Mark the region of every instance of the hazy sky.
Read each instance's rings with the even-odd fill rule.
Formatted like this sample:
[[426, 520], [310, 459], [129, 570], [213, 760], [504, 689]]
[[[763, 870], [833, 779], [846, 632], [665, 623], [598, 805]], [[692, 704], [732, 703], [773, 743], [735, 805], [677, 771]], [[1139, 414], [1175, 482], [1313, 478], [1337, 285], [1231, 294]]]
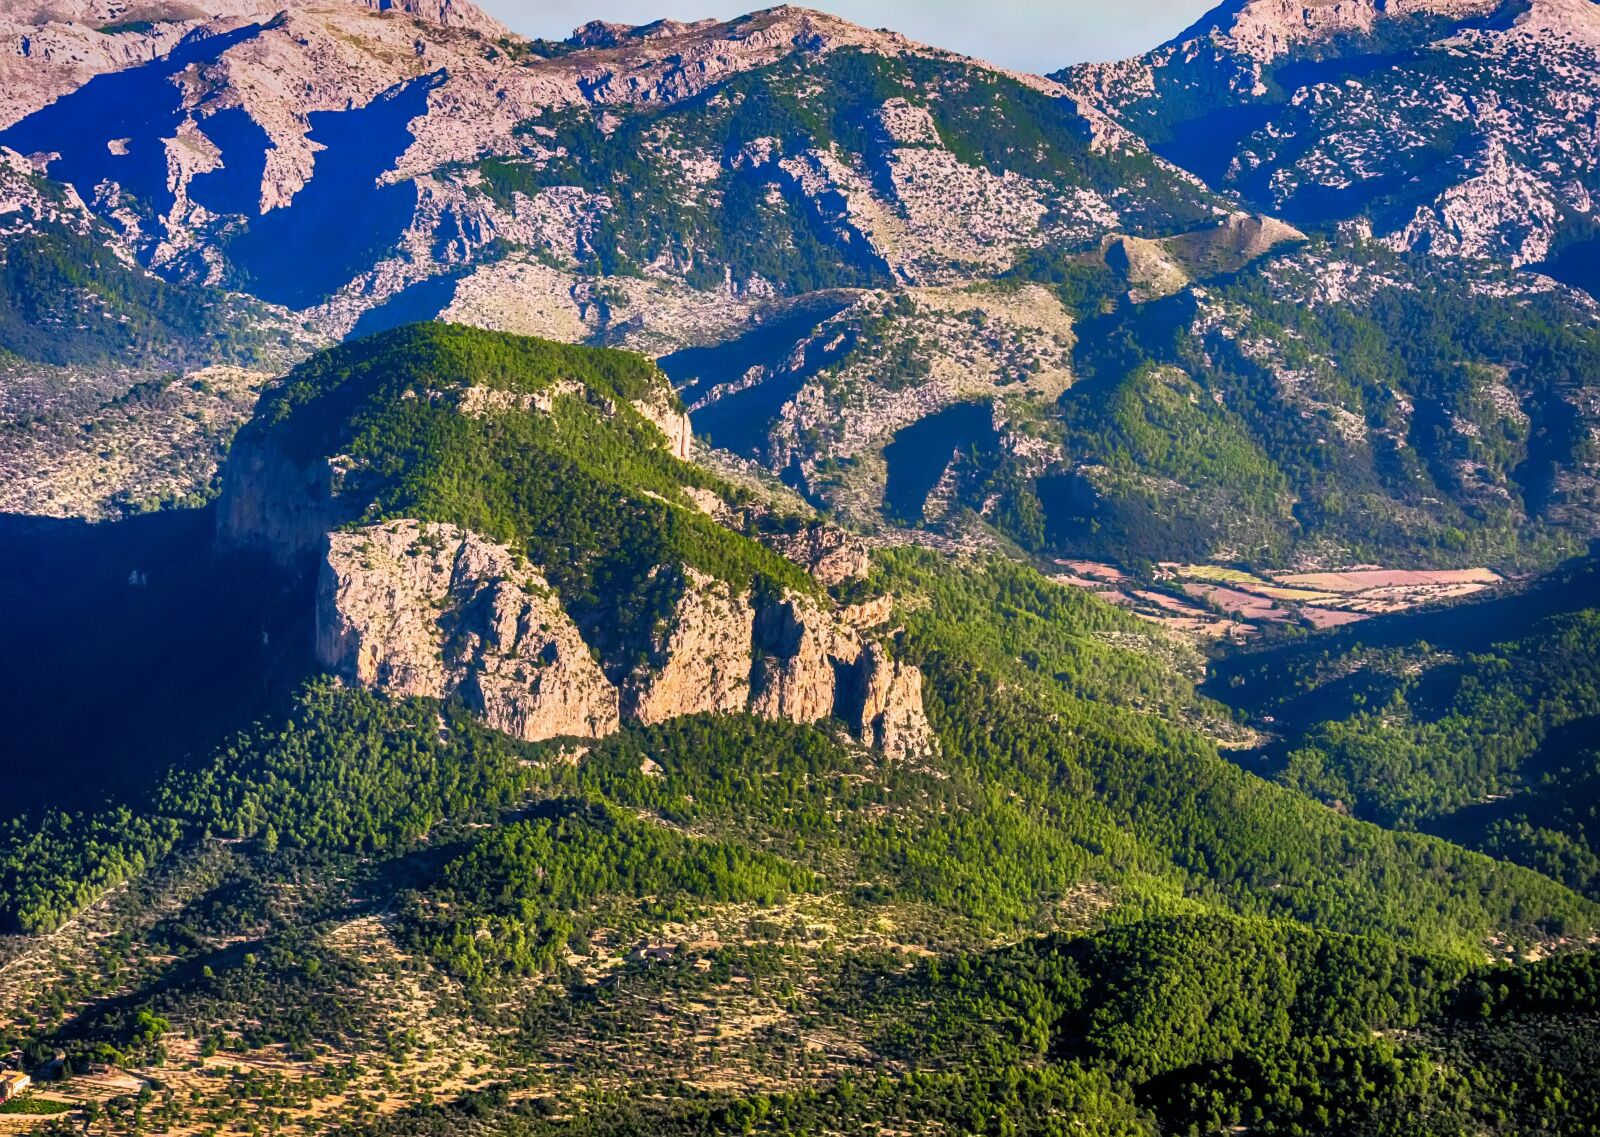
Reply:
[[[1138, 53], [1175, 35], [1215, 4], [1210, 0], [893, 0], [810, 0], [807, 6], [821, 8], [869, 27], [888, 27], [928, 43], [1018, 69], [1044, 73], [1074, 62], [1123, 58]], [[773, 5], [778, 0], [747, 0], [743, 3], [720, 0], [478, 0], [481, 5], [519, 33], [562, 39], [575, 27], [594, 18], [637, 24], [662, 18], [693, 19], [707, 16], [728, 17]]]

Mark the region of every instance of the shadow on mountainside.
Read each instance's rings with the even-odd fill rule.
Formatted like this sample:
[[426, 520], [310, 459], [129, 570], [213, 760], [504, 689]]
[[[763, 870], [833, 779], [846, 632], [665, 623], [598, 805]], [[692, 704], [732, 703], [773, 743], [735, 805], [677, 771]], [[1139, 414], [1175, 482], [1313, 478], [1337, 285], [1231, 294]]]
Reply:
[[310, 669], [308, 605], [276, 571], [261, 563], [212, 555], [213, 511], [173, 510], [105, 524], [0, 514], [0, 713], [6, 734], [0, 748], [0, 817], [45, 806], [77, 810], [136, 794], [174, 765], [203, 756], [221, 739], [277, 705]]

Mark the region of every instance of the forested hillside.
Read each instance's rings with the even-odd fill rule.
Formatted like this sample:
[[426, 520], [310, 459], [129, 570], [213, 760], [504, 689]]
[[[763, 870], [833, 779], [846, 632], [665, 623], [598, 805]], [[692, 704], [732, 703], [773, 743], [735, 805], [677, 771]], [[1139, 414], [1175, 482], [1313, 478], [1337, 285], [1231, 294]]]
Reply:
[[1600, 690], [1595, 681], [1600, 622], [1595, 562], [1591, 558], [1566, 567], [1517, 596], [1441, 611], [1372, 622], [1335, 636], [1224, 660], [1212, 683], [1218, 695], [1251, 710], [1278, 739], [1261, 757], [1276, 779], [1347, 812], [1388, 825], [1431, 832], [1543, 872], [1592, 898], [1600, 887], [1600, 820], [1596, 761], [1600, 756]]
[[[628, 566], [679, 556], [762, 589], [893, 610], [888, 650], [917, 677], [937, 745], [902, 756], [862, 742], [838, 717], [798, 723], [760, 712], [687, 714], [590, 738], [524, 742], [487, 726], [471, 696], [401, 697], [367, 674], [303, 682], [289, 705], [104, 809], [18, 814], [4, 831], [0, 905], [10, 926], [6, 1046], [61, 1078], [39, 1091], [117, 1132], [191, 1125], [232, 1130], [264, 1106], [284, 1131], [812, 1132], [875, 1125], [987, 1131], [1154, 1133], [1244, 1124], [1269, 1132], [1465, 1132], [1558, 1117], [1562, 1127], [1591, 1124], [1595, 983], [1588, 949], [1600, 910], [1583, 888], [1433, 836], [1372, 825], [1242, 769], [1216, 748], [1240, 732], [1228, 709], [1195, 689], [1192, 651], [1117, 608], [1005, 558], [880, 549], [867, 576], [825, 587], [750, 535], [760, 482], [739, 489], [682, 461], [643, 412], [663, 390], [654, 368], [634, 356], [433, 325], [402, 330], [320, 354], [269, 395], [242, 436], [221, 508], [239, 519], [279, 457], [340, 468], [328, 525], [416, 516], [484, 530], [549, 572], [565, 603], [626, 622], [588, 591]], [[134, 1072], [144, 1090], [108, 1098], [92, 1088], [107, 1066]], [[689, 490], [744, 502], [744, 513], [697, 509]], [[265, 606], [309, 604], [303, 588], [257, 592]]]
[[522, 38], [464, 0], [49, 1], [0, 17], [0, 874], [0, 1067], [35, 1079], [0, 1111], [3, 1134], [558, 1137], [1576, 1136], [1600, 1133], [1600, 321], [1593, 269], [1600, 7], [1589, 0], [1232, 0], [1143, 57], [1037, 77], [802, 8], [634, 27], [595, 20], [560, 42]]

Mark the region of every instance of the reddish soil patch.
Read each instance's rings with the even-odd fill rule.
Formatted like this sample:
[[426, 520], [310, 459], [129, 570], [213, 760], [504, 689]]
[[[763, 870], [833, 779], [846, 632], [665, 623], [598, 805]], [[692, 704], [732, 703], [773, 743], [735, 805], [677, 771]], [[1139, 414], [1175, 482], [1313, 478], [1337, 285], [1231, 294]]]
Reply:
[[1307, 606], [1301, 610], [1301, 616], [1317, 629], [1321, 630], [1339, 627], [1358, 622], [1369, 618], [1367, 614], [1362, 613], [1336, 610]]
[[1278, 583], [1328, 592], [1349, 593], [1363, 592], [1375, 588], [1428, 588], [1464, 585], [1490, 586], [1501, 582], [1502, 577], [1488, 569], [1476, 569], [1431, 571], [1413, 570], [1359, 569], [1339, 572], [1284, 575], [1276, 578]]
[[1057, 560], [1056, 562], [1074, 575], [1112, 584], [1127, 582], [1130, 578], [1126, 573], [1114, 566], [1102, 563], [1082, 560]]
[[1291, 613], [1269, 599], [1246, 592], [1213, 584], [1185, 583], [1182, 588], [1191, 595], [1217, 605], [1225, 610], [1251, 620], [1284, 621], [1290, 619]]

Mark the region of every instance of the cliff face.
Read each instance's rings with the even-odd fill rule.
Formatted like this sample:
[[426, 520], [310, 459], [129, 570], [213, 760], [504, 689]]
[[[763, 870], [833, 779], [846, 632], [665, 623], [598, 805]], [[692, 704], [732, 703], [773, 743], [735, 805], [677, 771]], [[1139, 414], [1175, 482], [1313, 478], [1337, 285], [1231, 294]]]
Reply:
[[648, 725], [695, 713], [748, 713], [805, 724], [840, 718], [859, 741], [897, 759], [912, 759], [937, 745], [922, 705], [920, 670], [900, 662], [814, 599], [791, 594], [766, 602], [691, 568], [665, 565], [660, 571], [682, 573], [683, 593], [657, 633], [649, 658], [617, 686], [609, 682], [576, 626], [538, 570], [520, 563], [509, 549], [453, 526], [405, 520], [330, 533], [320, 573], [316, 614], [317, 660], [352, 683], [400, 696], [459, 698], [491, 727], [525, 740], [605, 736], [626, 722]]
[[921, 698], [921, 673], [919, 668], [894, 660], [880, 643], [866, 645], [853, 677], [862, 703], [854, 715], [860, 740], [894, 758], [910, 758], [926, 751], [932, 732]]
[[355, 683], [403, 696], [460, 697], [492, 727], [530, 742], [562, 736], [599, 737], [619, 728], [619, 697], [541, 574], [517, 562], [509, 550], [452, 526], [403, 521], [331, 534], [318, 585], [316, 654], [323, 666]]
[[667, 439], [669, 452], [679, 460], [688, 461], [691, 455], [693, 433], [689, 415], [680, 407], [676, 405], [662, 392], [649, 399], [637, 400], [631, 405], [642, 415], [660, 430]]
[[650, 724], [693, 713], [738, 713], [747, 709], [750, 699], [750, 664], [752, 647], [753, 613], [748, 592], [736, 593], [732, 586], [693, 569], [684, 569], [684, 592], [664, 628], [659, 629], [651, 658], [623, 683], [623, 711], [629, 721]]
[[282, 567], [299, 569], [309, 564], [326, 533], [344, 520], [336, 495], [338, 472], [327, 460], [300, 461], [286, 452], [270, 438], [262, 438], [247, 430], [238, 437], [223, 470], [223, 487], [218, 507], [217, 540], [222, 550], [248, 550], [266, 554]]

